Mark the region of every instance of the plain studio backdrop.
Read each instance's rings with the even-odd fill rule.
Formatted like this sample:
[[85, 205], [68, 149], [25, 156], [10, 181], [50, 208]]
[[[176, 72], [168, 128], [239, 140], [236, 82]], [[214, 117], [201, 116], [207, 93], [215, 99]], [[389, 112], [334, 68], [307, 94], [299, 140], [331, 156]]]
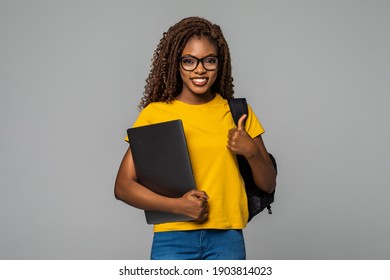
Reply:
[[0, 0], [0, 7], [0, 237], [0, 259], [148, 259], [153, 228], [146, 224], [143, 212], [114, 199], [113, 189], [115, 177], [122, 157], [128, 146], [124, 140], [126, 130], [135, 121], [153, 53], [164, 31], [182, 18], [193, 15], [204, 17], [220, 25], [230, 45], [236, 96], [247, 98], [266, 130], [263, 137], [268, 149], [278, 159], [279, 169], [277, 192], [272, 215], [263, 213], [252, 221], [245, 230], [248, 259], [390, 259], [390, 202], [390, 148], [389, 114], [390, 88], [390, 1], [288, 1], [181, 1], [91, 1], [28, 1]]

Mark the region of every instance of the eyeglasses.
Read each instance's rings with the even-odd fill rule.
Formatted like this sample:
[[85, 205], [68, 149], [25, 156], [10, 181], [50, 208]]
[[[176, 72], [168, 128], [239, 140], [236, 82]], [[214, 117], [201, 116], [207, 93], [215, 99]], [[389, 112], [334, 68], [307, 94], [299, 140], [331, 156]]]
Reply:
[[208, 56], [200, 59], [190, 55], [185, 55], [187, 56], [180, 57], [180, 63], [184, 71], [191, 71], [195, 70], [198, 66], [200, 61], [201, 61], [203, 66], [206, 70], [211, 71], [216, 70], [218, 66], [218, 57], [216, 56]]

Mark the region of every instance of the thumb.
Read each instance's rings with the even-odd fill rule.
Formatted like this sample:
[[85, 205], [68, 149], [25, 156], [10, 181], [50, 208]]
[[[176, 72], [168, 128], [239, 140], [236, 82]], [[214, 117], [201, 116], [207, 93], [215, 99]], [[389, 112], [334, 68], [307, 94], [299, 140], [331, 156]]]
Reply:
[[206, 192], [197, 190], [193, 190], [192, 195], [198, 198], [202, 198], [206, 200], [209, 198]]
[[241, 116], [238, 122], [237, 128], [239, 129], [237, 130], [245, 130], [245, 121], [247, 117], [247, 114], [243, 114], [245, 115]]

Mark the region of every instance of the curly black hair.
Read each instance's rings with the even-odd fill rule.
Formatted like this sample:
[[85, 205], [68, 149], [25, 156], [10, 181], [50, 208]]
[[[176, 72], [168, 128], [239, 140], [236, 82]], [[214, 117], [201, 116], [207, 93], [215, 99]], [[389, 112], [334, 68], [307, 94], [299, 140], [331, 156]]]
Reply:
[[218, 73], [217, 78], [211, 88], [213, 93], [219, 93], [223, 98], [228, 99], [232, 98], [234, 94], [233, 86], [233, 79], [231, 73], [231, 64], [230, 53], [228, 45], [219, 26], [203, 18], [197, 17], [189, 17], [183, 19], [168, 29], [163, 35], [154, 53], [150, 72], [146, 81], [145, 90], [139, 106], [140, 110], [152, 102], [172, 102], [182, 89], [182, 81], [179, 72], [179, 57], [189, 39], [193, 37], [206, 37], [217, 46], [219, 60]]

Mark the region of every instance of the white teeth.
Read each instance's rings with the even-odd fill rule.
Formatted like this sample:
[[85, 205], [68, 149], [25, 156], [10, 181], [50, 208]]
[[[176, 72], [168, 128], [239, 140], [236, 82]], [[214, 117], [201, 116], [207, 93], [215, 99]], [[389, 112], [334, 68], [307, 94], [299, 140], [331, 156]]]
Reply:
[[199, 83], [206, 81], [206, 79], [204, 78], [199, 78], [195, 79], [192, 79], [196, 82], [200, 82]]

